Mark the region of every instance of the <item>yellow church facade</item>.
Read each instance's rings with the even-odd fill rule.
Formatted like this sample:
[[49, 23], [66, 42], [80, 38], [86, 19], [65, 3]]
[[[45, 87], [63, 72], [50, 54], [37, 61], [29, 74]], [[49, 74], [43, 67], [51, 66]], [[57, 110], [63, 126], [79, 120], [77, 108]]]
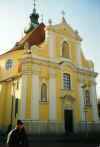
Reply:
[[24, 123], [27, 132], [35, 134], [50, 134], [48, 133], [61, 134], [68, 132], [75, 133], [82, 131], [86, 131], [86, 123], [89, 131], [98, 130], [100, 126], [98, 118], [97, 104], [96, 91], [96, 79], [97, 73], [94, 72], [94, 66], [92, 61], [86, 60], [84, 56], [82, 51], [81, 44], [82, 40], [77, 31], [74, 31], [67, 23], [63, 16], [61, 23], [56, 25], [52, 25], [52, 21], [49, 19], [49, 25], [45, 26], [43, 23], [39, 24], [34, 28], [27, 32], [24, 38], [20, 41], [8, 52], [0, 56], [0, 130], [6, 130], [7, 126], [11, 123], [15, 127], [17, 119], [21, 119]]

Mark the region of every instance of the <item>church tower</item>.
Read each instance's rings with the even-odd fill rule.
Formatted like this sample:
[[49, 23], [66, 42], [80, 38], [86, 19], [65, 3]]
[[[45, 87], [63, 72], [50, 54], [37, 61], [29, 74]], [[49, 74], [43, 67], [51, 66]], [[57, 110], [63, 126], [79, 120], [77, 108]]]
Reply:
[[37, 27], [39, 25], [38, 18], [39, 20], [39, 15], [36, 11], [36, 7], [35, 9], [36, 5], [35, 0], [34, 1], [34, 6], [32, 14], [30, 16], [30, 22], [26, 28], [25, 27], [24, 33], [28, 33], [29, 32], [33, 29]]

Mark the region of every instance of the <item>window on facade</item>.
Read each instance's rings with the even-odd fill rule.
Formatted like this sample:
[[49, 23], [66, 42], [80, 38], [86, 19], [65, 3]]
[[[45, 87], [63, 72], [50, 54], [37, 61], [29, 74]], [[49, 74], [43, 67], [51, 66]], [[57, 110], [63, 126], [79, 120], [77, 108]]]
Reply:
[[69, 47], [68, 43], [64, 41], [62, 47], [62, 57], [67, 58], [69, 58]]
[[90, 105], [90, 95], [89, 90], [85, 90], [85, 94], [84, 103], [86, 105]]
[[67, 73], [63, 73], [63, 86], [64, 90], [71, 90], [71, 81], [70, 74]]
[[43, 102], [47, 101], [47, 86], [44, 82], [41, 87], [41, 101]]
[[13, 60], [12, 59], [8, 59], [6, 63], [6, 70], [8, 71], [12, 68], [13, 64]]

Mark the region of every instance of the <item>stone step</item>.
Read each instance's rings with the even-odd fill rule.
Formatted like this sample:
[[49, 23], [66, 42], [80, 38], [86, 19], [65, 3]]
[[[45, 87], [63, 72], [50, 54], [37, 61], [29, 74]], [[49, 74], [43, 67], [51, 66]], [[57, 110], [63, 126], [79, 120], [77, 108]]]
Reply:
[[97, 141], [97, 143], [100, 139], [94, 136], [90, 136], [92, 137], [88, 136], [89, 137], [84, 136], [72, 136], [74, 135], [66, 136], [38, 136], [30, 135], [29, 134], [28, 139], [31, 144], [32, 142], [35, 143], [57, 143], [55, 142], [59, 143], [63, 143], [66, 142], [64, 143], [69, 142], [93, 142]]

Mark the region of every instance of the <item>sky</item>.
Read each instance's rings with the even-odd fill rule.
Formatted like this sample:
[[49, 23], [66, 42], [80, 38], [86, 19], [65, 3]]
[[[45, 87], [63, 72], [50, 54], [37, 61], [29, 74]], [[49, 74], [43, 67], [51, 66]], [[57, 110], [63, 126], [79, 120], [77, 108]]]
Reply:
[[[47, 26], [48, 24], [48, 20], [52, 18], [52, 24], [59, 24], [61, 21], [62, 16], [61, 13], [64, 9], [65, 13], [65, 18], [67, 22], [74, 30], [78, 30], [78, 31], [80, 35], [83, 39], [82, 44], [82, 50], [86, 59], [91, 60], [94, 62], [95, 72], [99, 73], [96, 82], [97, 80], [97, 97], [99, 97], [100, 99], [100, 66], [99, 68], [100, 60], [100, 0], [36, 0], [36, 9], [40, 16], [40, 23], [43, 15], [43, 21]], [[24, 34], [24, 30], [25, 26], [29, 23], [29, 16], [32, 12], [33, 8], [33, 0], [0, 0], [0, 54], [6, 52], [12, 48], [16, 42], [17, 42], [21, 39]]]

